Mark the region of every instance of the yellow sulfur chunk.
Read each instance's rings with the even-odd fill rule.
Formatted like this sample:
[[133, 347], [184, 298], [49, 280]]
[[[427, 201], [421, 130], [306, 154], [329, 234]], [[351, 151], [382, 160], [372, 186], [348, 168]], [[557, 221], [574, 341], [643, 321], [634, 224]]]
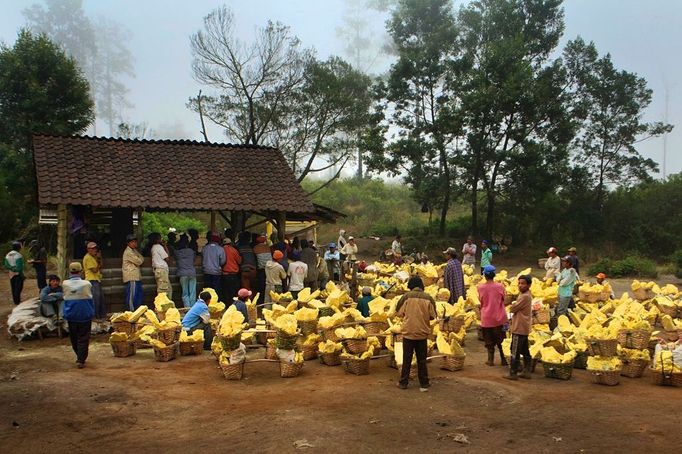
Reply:
[[164, 312], [170, 308], [175, 306], [174, 301], [170, 300], [165, 292], [160, 292], [162, 293], [158, 293], [154, 300], [154, 304], [156, 311]]
[[160, 323], [156, 315], [153, 311], [149, 310], [147, 310], [145, 314], [145, 317], [158, 329], [162, 329], [163, 327]]
[[168, 347], [164, 343], [156, 339], [150, 339], [149, 342], [153, 347], [160, 348], [162, 349]]
[[576, 355], [575, 351], [570, 351], [564, 354], [558, 353], [556, 349], [552, 347], [543, 347], [540, 352], [540, 356], [543, 362], [555, 364], [566, 364], [570, 363], [574, 360]]
[[589, 356], [587, 362], [587, 369], [600, 371], [598, 370], [608, 371], [617, 370], [621, 368], [622, 364], [621, 360], [617, 357]]
[[218, 327], [218, 332], [221, 336], [228, 337], [233, 337], [241, 334], [245, 326], [249, 326], [244, 321], [244, 317], [242, 313], [238, 311], [234, 305], [231, 305], [225, 312], [221, 318]]
[[303, 308], [297, 310], [293, 313], [297, 321], [312, 321], [318, 319], [319, 310], [310, 308], [303, 307]]
[[319, 343], [320, 341], [320, 337], [318, 334], [312, 333], [305, 337], [303, 344], [305, 346], [312, 346]]
[[169, 308], [166, 312], [164, 321], [168, 323], [174, 323], [178, 325], [181, 323], [181, 319], [179, 311], [177, 308], [173, 307], [174, 308]]
[[296, 318], [293, 314], [283, 314], [274, 321], [274, 326], [276, 330], [284, 332], [286, 335], [293, 336], [297, 334], [298, 330], [298, 326]]
[[320, 342], [318, 345], [318, 349], [320, 353], [331, 354], [341, 351], [343, 347], [342, 343], [329, 340], [325, 342]]
[[204, 342], [204, 330], [195, 330], [192, 335], [188, 335], [188, 333], [183, 329], [180, 334], [179, 342], [183, 343], [196, 342]]
[[362, 326], [358, 326], [359, 327], [338, 328], [334, 331], [335, 335], [340, 339], [364, 339], [368, 338], [366, 330]]
[[129, 336], [125, 333], [119, 332], [113, 332], [110, 336], [109, 341], [112, 342], [120, 342], [127, 341]]
[[656, 355], [654, 368], [658, 371], [678, 373], [682, 372], [680, 365], [675, 363], [672, 351], [666, 350], [660, 350]]
[[437, 348], [439, 353], [446, 355], [452, 355], [452, 349], [450, 345], [443, 334], [439, 333], [437, 336], [436, 341]]

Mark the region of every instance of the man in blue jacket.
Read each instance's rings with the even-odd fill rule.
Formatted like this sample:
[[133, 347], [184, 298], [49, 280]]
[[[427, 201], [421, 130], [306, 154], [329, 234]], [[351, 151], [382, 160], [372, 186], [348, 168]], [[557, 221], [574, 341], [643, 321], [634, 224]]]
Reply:
[[77, 358], [76, 363], [79, 369], [84, 368], [88, 353], [91, 328], [91, 322], [94, 316], [94, 304], [92, 294], [92, 287], [89, 281], [81, 279], [82, 265], [78, 262], [72, 262], [69, 266], [70, 278], [65, 280], [62, 285], [64, 305], [63, 306], [63, 317], [68, 323], [69, 334], [72, 346]]
[[189, 335], [193, 334], [196, 330], [204, 330], [204, 350], [210, 350], [213, 337], [213, 333], [210, 324], [210, 313], [208, 307], [208, 303], [212, 295], [208, 292], [202, 292], [199, 296], [199, 298], [185, 315], [182, 321], [182, 327]]

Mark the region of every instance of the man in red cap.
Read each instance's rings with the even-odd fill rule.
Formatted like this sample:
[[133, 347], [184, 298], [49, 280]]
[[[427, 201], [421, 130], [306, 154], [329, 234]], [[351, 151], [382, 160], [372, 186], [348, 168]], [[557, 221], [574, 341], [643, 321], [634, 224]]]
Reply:
[[267, 261], [265, 271], [266, 276], [265, 289], [265, 303], [272, 303], [270, 292], [282, 293], [283, 289], [283, 284], [286, 277], [286, 272], [283, 267], [279, 262], [283, 257], [283, 253], [279, 250], [275, 250], [272, 254], [272, 259]]
[[243, 314], [245, 323], [249, 323], [248, 311], [246, 305], [246, 300], [252, 296], [252, 292], [245, 288], [241, 288], [238, 292], [238, 299], [234, 301], [235, 308]]

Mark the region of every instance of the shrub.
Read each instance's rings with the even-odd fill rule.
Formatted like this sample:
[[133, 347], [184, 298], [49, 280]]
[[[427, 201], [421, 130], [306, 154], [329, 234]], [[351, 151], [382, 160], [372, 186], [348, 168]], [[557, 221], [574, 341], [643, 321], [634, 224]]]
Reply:
[[595, 275], [600, 272], [604, 272], [611, 277], [657, 277], [658, 274], [656, 262], [637, 255], [628, 256], [621, 260], [613, 260], [606, 258], [599, 261], [590, 266], [588, 273], [591, 275]]
[[682, 250], [676, 250], [671, 257], [672, 264], [674, 265], [675, 269], [675, 274], [678, 278], [682, 278]]

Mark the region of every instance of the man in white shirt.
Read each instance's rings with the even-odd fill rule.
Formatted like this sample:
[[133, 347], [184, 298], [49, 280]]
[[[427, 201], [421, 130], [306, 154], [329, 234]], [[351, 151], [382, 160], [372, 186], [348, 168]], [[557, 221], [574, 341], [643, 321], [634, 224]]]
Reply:
[[153, 243], [151, 250], [152, 266], [157, 285], [157, 293], [166, 293], [169, 299], [172, 299], [172, 287], [169, 278], [169, 268], [168, 264], [169, 256], [167, 248], [160, 234], [156, 233], [150, 239]]
[[289, 278], [289, 286], [288, 290], [291, 292], [293, 298], [297, 299], [299, 291], [304, 288], [304, 282], [307, 277], [308, 271], [308, 265], [300, 260], [301, 256], [300, 251], [294, 251], [292, 254], [292, 258], [293, 262], [290, 263], [288, 269], [287, 274]]
[[358, 261], [356, 255], [358, 251], [358, 247], [356, 244], [353, 236], [349, 236], [348, 241], [344, 247], [340, 251], [340, 253], [346, 256], [346, 260], [352, 262]]
[[558, 251], [556, 247], [551, 247], [545, 252], [548, 254], [548, 258], [545, 264], [546, 275], [545, 278], [547, 279], [551, 278], [558, 282], [558, 276], [561, 271], [561, 260], [557, 253]]
[[463, 256], [462, 263], [464, 265], [469, 265], [475, 267], [476, 262], [476, 258], [477, 246], [473, 241], [473, 237], [469, 236], [466, 241], [467, 242], [463, 245], [462, 252]]

